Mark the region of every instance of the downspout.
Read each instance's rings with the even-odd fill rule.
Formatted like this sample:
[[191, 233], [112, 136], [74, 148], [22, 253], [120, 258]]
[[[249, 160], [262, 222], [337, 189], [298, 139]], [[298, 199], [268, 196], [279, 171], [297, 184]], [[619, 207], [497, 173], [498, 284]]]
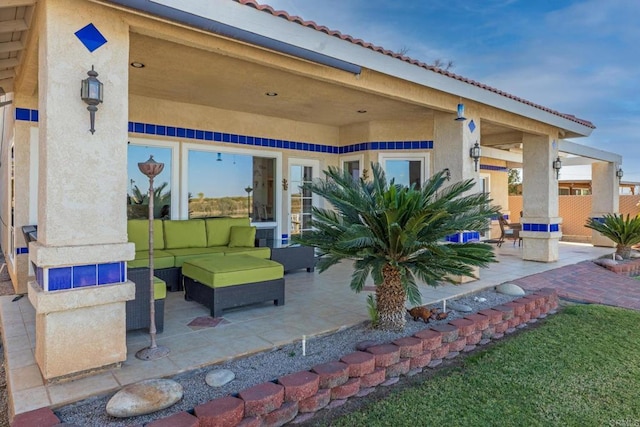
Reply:
[[220, 22], [192, 14], [147, 0], [108, 0], [108, 2], [116, 4], [196, 28], [282, 53], [359, 75], [361, 72], [361, 67], [357, 65], [316, 52], [231, 26]]

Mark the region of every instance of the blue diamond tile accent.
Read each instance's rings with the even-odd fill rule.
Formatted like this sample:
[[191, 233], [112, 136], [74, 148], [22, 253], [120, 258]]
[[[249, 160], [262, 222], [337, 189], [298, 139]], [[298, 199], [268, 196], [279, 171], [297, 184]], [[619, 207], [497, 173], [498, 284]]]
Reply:
[[474, 123], [473, 119], [469, 122], [468, 126], [471, 133], [473, 133], [476, 128], [475, 121]]
[[84, 27], [74, 33], [76, 36], [91, 53], [106, 43], [108, 41], [94, 25], [92, 22]]

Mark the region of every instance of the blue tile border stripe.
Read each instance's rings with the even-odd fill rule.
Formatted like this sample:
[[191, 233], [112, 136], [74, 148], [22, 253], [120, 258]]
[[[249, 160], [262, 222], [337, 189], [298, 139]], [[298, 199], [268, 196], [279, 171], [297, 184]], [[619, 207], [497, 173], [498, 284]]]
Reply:
[[111, 263], [80, 265], [63, 267], [47, 268], [37, 267], [36, 275], [36, 279], [45, 291], [67, 290], [100, 285], [122, 283], [127, 281], [126, 268], [126, 263], [125, 261]]
[[27, 254], [29, 253], [29, 251], [28, 247], [19, 247], [17, 248], [16, 249], [16, 255]]
[[15, 108], [15, 120], [22, 121], [39, 122], [39, 115], [38, 110], [29, 109], [23, 108]]
[[502, 172], [508, 172], [509, 170], [509, 168], [501, 166], [490, 165], [486, 165], [480, 164], [480, 169], [483, 170], [495, 171]]
[[[240, 145], [256, 146], [303, 151], [318, 152], [332, 154], [347, 154], [372, 150], [390, 151], [395, 150], [433, 150], [435, 141], [427, 140], [393, 141], [378, 141], [357, 143], [339, 147], [328, 145], [260, 137], [211, 131], [129, 121], [128, 126], [128, 132], [134, 133], [208, 141], [221, 142]], [[38, 122], [38, 110], [34, 110], [22, 108], [15, 108], [15, 120]]]
[[445, 241], [452, 243], [467, 243], [481, 240], [480, 239], [480, 233], [476, 231], [466, 231], [446, 236]]
[[559, 232], [560, 230], [559, 224], [549, 224], [529, 223], [522, 223], [522, 231], [541, 232]]
[[373, 150], [430, 150], [434, 148], [434, 142], [429, 140], [403, 141], [384, 141], [364, 142], [338, 147], [329, 145], [277, 139], [196, 129], [169, 126], [137, 122], [128, 122], [128, 132], [150, 135], [164, 136], [226, 143], [303, 151], [319, 152], [331, 154], [345, 154]]

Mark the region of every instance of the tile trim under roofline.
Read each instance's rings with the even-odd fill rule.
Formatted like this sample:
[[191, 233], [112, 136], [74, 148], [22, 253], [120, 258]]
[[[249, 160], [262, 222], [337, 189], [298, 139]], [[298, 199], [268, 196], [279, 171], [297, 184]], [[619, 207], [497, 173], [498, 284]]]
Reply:
[[245, 5], [235, 1], [219, 2], [214, 10], [205, 2], [183, 2], [179, 0], [155, 0], [155, 2], [208, 19], [258, 34], [308, 50], [316, 51], [318, 46], [323, 46], [322, 54], [366, 68], [395, 76], [401, 79], [448, 93], [461, 98], [478, 102], [573, 132], [581, 136], [589, 136], [594, 128], [563, 116], [559, 113], [516, 97], [511, 98], [505, 93], [496, 89], [492, 91], [486, 86], [460, 76], [448, 76], [358, 45], [348, 40], [329, 35], [316, 29], [303, 26], [297, 23]]
[[[363, 151], [376, 150], [433, 150], [434, 142], [430, 140], [392, 141], [374, 141], [357, 143], [339, 147], [330, 145], [277, 139], [205, 130], [129, 121], [128, 126], [128, 132], [134, 134], [151, 135], [190, 140], [196, 140], [217, 142], [251, 146], [257, 146], [270, 148], [317, 152], [340, 155]], [[33, 110], [22, 108], [15, 108], [15, 120], [22, 121], [38, 122], [38, 110]]]

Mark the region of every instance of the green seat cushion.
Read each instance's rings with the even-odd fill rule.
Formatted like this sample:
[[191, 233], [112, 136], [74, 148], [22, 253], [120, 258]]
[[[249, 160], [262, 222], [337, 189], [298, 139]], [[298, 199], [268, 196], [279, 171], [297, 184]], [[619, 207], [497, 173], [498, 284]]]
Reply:
[[256, 226], [232, 226], [230, 230], [230, 234], [228, 247], [232, 248], [235, 247], [255, 247]]
[[159, 278], [154, 276], [154, 300], [165, 299], [166, 295], [167, 289], [165, 281]]
[[[163, 250], [154, 250], [154, 268], [156, 269], [169, 268], [174, 267], [175, 260], [173, 255]], [[143, 251], [135, 251], [135, 259], [131, 261], [128, 261], [127, 265], [129, 268], [148, 267], [149, 262], [148, 249]]]
[[164, 220], [165, 249], [194, 248], [203, 248], [207, 246], [207, 240], [206, 229], [204, 220], [198, 219], [190, 220]]
[[[127, 221], [128, 241], [134, 243], [136, 251], [145, 251], [149, 249], [149, 221], [145, 219], [135, 219]], [[163, 221], [161, 220], [154, 220], [154, 249], [164, 249], [165, 244], [164, 240]]]
[[250, 226], [250, 220], [247, 216], [242, 218], [209, 218], [205, 219], [207, 234], [207, 247], [222, 246], [227, 246], [229, 243], [231, 227], [236, 226]]
[[224, 252], [225, 256], [238, 255], [248, 255], [264, 259], [271, 259], [271, 249], [268, 247], [253, 247], [249, 248], [245, 247], [234, 247], [232, 248], [226, 248]]
[[172, 254], [175, 258], [174, 267], [181, 267], [186, 260], [209, 256], [223, 256], [226, 249], [225, 247], [215, 247], [213, 248], [192, 248], [172, 249], [168, 249], [167, 252]]
[[190, 278], [198, 281], [210, 287], [215, 288], [280, 279], [283, 278], [283, 266], [277, 262], [246, 255], [238, 255], [229, 257], [217, 257], [199, 258], [185, 262], [182, 267], [182, 274]]

